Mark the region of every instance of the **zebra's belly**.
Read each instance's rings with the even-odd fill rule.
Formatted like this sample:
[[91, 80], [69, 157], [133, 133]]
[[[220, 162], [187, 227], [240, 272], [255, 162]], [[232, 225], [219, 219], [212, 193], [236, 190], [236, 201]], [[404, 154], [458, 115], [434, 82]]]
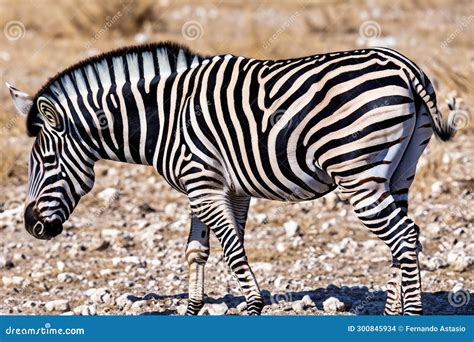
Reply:
[[336, 186], [331, 178], [323, 171], [319, 169], [312, 175], [304, 173], [283, 177], [281, 173], [277, 173], [279, 177], [271, 170], [266, 173], [265, 182], [253, 183], [250, 187], [248, 183], [242, 184], [241, 179], [234, 178], [227, 172], [227, 177], [229, 185], [233, 192], [240, 195], [245, 195], [257, 198], [282, 201], [295, 202], [317, 199], [334, 190]]

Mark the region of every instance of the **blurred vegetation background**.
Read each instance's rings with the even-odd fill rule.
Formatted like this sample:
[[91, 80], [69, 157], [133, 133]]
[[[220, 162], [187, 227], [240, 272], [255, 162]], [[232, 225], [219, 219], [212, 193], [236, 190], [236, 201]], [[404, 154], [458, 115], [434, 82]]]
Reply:
[[[93, 1], [63, 0], [0, 0], [0, 25], [3, 29], [0, 39], [0, 102], [0, 140], [2, 148], [9, 151], [1, 155], [0, 181], [19, 178], [24, 182], [26, 157], [23, 152], [24, 144], [29, 144], [24, 136], [24, 124], [11, 105], [8, 92], [2, 84], [6, 81], [33, 95], [50, 77], [73, 63], [108, 50], [133, 44], [170, 40], [185, 44], [197, 52], [205, 54], [220, 54], [229, 53], [263, 59], [289, 58], [333, 51], [375, 46], [386, 46], [400, 51], [416, 62], [434, 81], [441, 102], [448, 91], [456, 90], [469, 108], [473, 105], [473, 66], [474, 62], [473, 39], [473, 0], [429, 0], [407, 1], [400, 0], [310, 1], [220, 1], [122, 0]], [[464, 132], [472, 131], [471, 124], [467, 122]]]

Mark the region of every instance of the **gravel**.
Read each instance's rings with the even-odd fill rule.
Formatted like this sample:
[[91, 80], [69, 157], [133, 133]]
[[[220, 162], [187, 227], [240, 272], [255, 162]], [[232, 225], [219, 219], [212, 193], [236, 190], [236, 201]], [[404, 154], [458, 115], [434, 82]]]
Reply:
[[[187, 265], [184, 254], [189, 228], [189, 208], [186, 197], [169, 188], [161, 178], [154, 178], [149, 169], [111, 163], [99, 163], [96, 167], [97, 179], [95, 188], [82, 199], [61, 235], [50, 241], [36, 240], [27, 234], [20, 219], [8, 212], [0, 213], [2, 236], [0, 243], [0, 314], [136, 315], [147, 314], [174, 315], [185, 313], [187, 301]], [[389, 249], [359, 222], [346, 202], [332, 194], [324, 199], [295, 204], [252, 199], [245, 234], [245, 243], [248, 257], [264, 297], [263, 315], [323, 315], [382, 314], [385, 297], [385, 288], [391, 261]], [[449, 186], [451, 174], [464, 175], [459, 187], [449, 187], [449, 192], [441, 192], [434, 199], [429, 182], [425, 191], [413, 191], [409, 210], [419, 226], [424, 249], [420, 254], [425, 312], [429, 314], [474, 314], [474, 268], [473, 264], [474, 242], [471, 209], [466, 205], [472, 198], [469, 185], [469, 173], [461, 168], [472, 169], [472, 163], [463, 161], [450, 172], [438, 171], [446, 175], [443, 184]], [[246, 315], [246, 304], [237, 284], [224, 261], [219, 243], [212, 234], [210, 256], [206, 266], [205, 281], [205, 304], [202, 314], [215, 315]], [[4, 191], [8, 199], [20, 198], [27, 192], [26, 183]], [[461, 289], [456, 288], [459, 299], [470, 298], [468, 303], [451, 305], [449, 299], [456, 284], [463, 284]], [[466, 152], [471, 141], [460, 139], [459, 144]], [[106, 170], [121, 176], [100, 177]]]

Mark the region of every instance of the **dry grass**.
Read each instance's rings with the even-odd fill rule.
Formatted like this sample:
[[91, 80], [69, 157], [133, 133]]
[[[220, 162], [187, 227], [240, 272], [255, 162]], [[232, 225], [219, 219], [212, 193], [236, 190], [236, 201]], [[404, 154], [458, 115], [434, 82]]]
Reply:
[[[177, 2], [144, 0], [102, 1], [63, 1], [45, 0], [36, 2], [9, 0], [0, 3], [0, 25], [4, 27], [13, 20], [19, 20], [25, 27], [24, 36], [17, 40], [8, 40], [5, 34], [0, 35], [0, 81], [8, 81], [32, 93], [57, 72], [71, 64], [98, 52], [136, 43], [141, 39], [148, 41], [174, 40], [185, 44], [199, 52], [213, 54], [228, 53], [274, 59], [308, 55], [324, 52], [362, 47], [366, 45], [359, 32], [362, 24], [373, 20], [380, 28], [379, 44], [394, 44], [394, 48], [404, 53], [420, 65], [434, 82], [438, 90], [438, 98], [441, 103], [448, 91], [455, 90], [464, 99], [466, 108], [472, 108], [474, 91], [472, 62], [474, 58], [472, 46], [472, 17], [467, 16], [466, 9], [473, 4], [469, 1], [420, 0], [415, 2], [401, 1], [379, 1], [375, 4], [368, 1], [321, 1], [242, 3], [238, 1], [212, 2], [193, 1]], [[15, 114], [6, 89], [0, 90], [0, 142], [2, 149], [0, 172], [2, 183], [23, 178], [26, 160], [22, 146], [30, 144], [24, 136], [23, 122]], [[440, 165], [444, 147], [435, 145], [430, 151], [427, 164], [420, 168], [416, 183], [419, 189], [425, 189], [443, 170]], [[199, 39], [189, 40], [182, 33], [185, 23], [196, 20], [202, 28]], [[473, 134], [473, 122], [459, 135]], [[16, 143], [10, 143], [10, 137], [19, 137]]]

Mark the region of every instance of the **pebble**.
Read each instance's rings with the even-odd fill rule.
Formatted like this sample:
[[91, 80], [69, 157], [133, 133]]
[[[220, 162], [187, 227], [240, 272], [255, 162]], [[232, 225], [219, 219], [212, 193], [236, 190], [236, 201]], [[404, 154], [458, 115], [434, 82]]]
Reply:
[[258, 224], [266, 224], [268, 221], [268, 216], [266, 214], [262, 213], [255, 213], [257, 214], [253, 215], [255, 220]]
[[116, 238], [120, 235], [122, 231], [118, 229], [112, 228], [104, 228], [106, 229], [102, 229], [101, 234], [102, 237], [105, 238], [115, 239]]
[[132, 264], [136, 265], [140, 264], [144, 262], [141, 257], [137, 256], [126, 256], [126, 257], [119, 258], [121, 257], [114, 257], [112, 260], [112, 264], [115, 266], [117, 266], [121, 264]]
[[64, 273], [59, 273], [57, 276], [58, 281], [68, 283], [72, 282], [77, 279], [77, 275], [73, 273], [67, 272], [62, 272]]
[[448, 264], [445, 259], [441, 258], [442, 257], [434, 256], [436, 257], [429, 258], [424, 264], [427, 270], [432, 271], [434, 271], [438, 269], [447, 267], [449, 265]]
[[236, 306], [236, 309], [240, 312], [245, 312], [243, 311], [247, 310], [247, 305], [246, 301], [244, 301], [240, 303]]
[[295, 237], [299, 235], [300, 231], [300, 227], [298, 223], [295, 221], [292, 220], [285, 222], [284, 225], [283, 224], [287, 236], [290, 237]]
[[301, 301], [304, 305], [306, 307], [314, 307], [315, 305], [315, 304], [309, 295], [304, 295]]
[[115, 302], [118, 307], [122, 309], [127, 309], [136, 301], [141, 299], [135, 296], [130, 293], [126, 293], [124, 294], [123, 294], [117, 298], [116, 298]]
[[461, 282], [459, 282], [455, 284], [452, 289], [451, 292], [455, 293], [461, 290], [463, 290], [464, 286], [465, 285]]
[[276, 245], [276, 250], [281, 253], [283, 253], [286, 249], [286, 244], [282, 242], [278, 242]]
[[57, 261], [56, 266], [57, 268], [60, 272], [64, 271], [65, 267], [65, 263], [61, 261]]
[[433, 183], [431, 187], [431, 194], [435, 197], [447, 191], [446, 190], [446, 189], [442, 182], [438, 181], [437, 181]]
[[97, 315], [97, 308], [95, 304], [91, 304], [93, 305], [81, 305], [75, 308], [74, 307], [73, 313], [76, 315], [88, 316], [92, 316]]
[[107, 304], [111, 303], [112, 299], [111, 292], [109, 289], [105, 288], [99, 288], [92, 292], [90, 295], [91, 300], [96, 303], [100, 304], [102, 303]]
[[460, 249], [454, 249], [449, 252], [447, 256], [447, 262], [454, 270], [459, 272], [463, 272], [473, 264], [473, 257], [467, 254], [464, 250]]
[[200, 312], [199, 315], [205, 315], [207, 314], [213, 316], [219, 316], [224, 315], [228, 311], [228, 307], [226, 303], [224, 301], [223, 303], [215, 304], [205, 304], [203, 308]]
[[292, 306], [292, 309], [296, 312], [301, 312], [305, 310], [305, 307], [303, 302], [301, 301], [295, 301], [297, 302], [293, 302], [291, 306]]
[[114, 188], [106, 188], [97, 194], [97, 197], [105, 202], [109, 202], [113, 200], [118, 198], [120, 194], [119, 191]]
[[330, 297], [324, 301], [323, 304], [324, 311], [329, 312], [333, 312], [344, 311], [345, 309], [345, 304], [338, 299], [334, 297]]
[[143, 300], [138, 300], [140, 301], [136, 301], [132, 304], [130, 309], [133, 311], [137, 311], [141, 310], [143, 306], [147, 304], [147, 301]]
[[45, 304], [45, 308], [48, 312], [55, 311], [68, 311], [69, 309], [69, 301], [67, 300], [53, 300], [55, 301], [50, 301]]
[[185, 304], [181, 304], [183, 305], [178, 305], [176, 308], [176, 312], [177, 310], [178, 315], [183, 316], [185, 315], [187, 310], [187, 305]]
[[13, 261], [2, 256], [0, 258], [0, 268], [10, 269], [14, 267], [14, 265]]
[[11, 277], [7, 276], [3, 276], [2, 279], [3, 285], [7, 287], [10, 286], [21, 286], [24, 284], [25, 280], [23, 277], [17, 276], [13, 276]]

